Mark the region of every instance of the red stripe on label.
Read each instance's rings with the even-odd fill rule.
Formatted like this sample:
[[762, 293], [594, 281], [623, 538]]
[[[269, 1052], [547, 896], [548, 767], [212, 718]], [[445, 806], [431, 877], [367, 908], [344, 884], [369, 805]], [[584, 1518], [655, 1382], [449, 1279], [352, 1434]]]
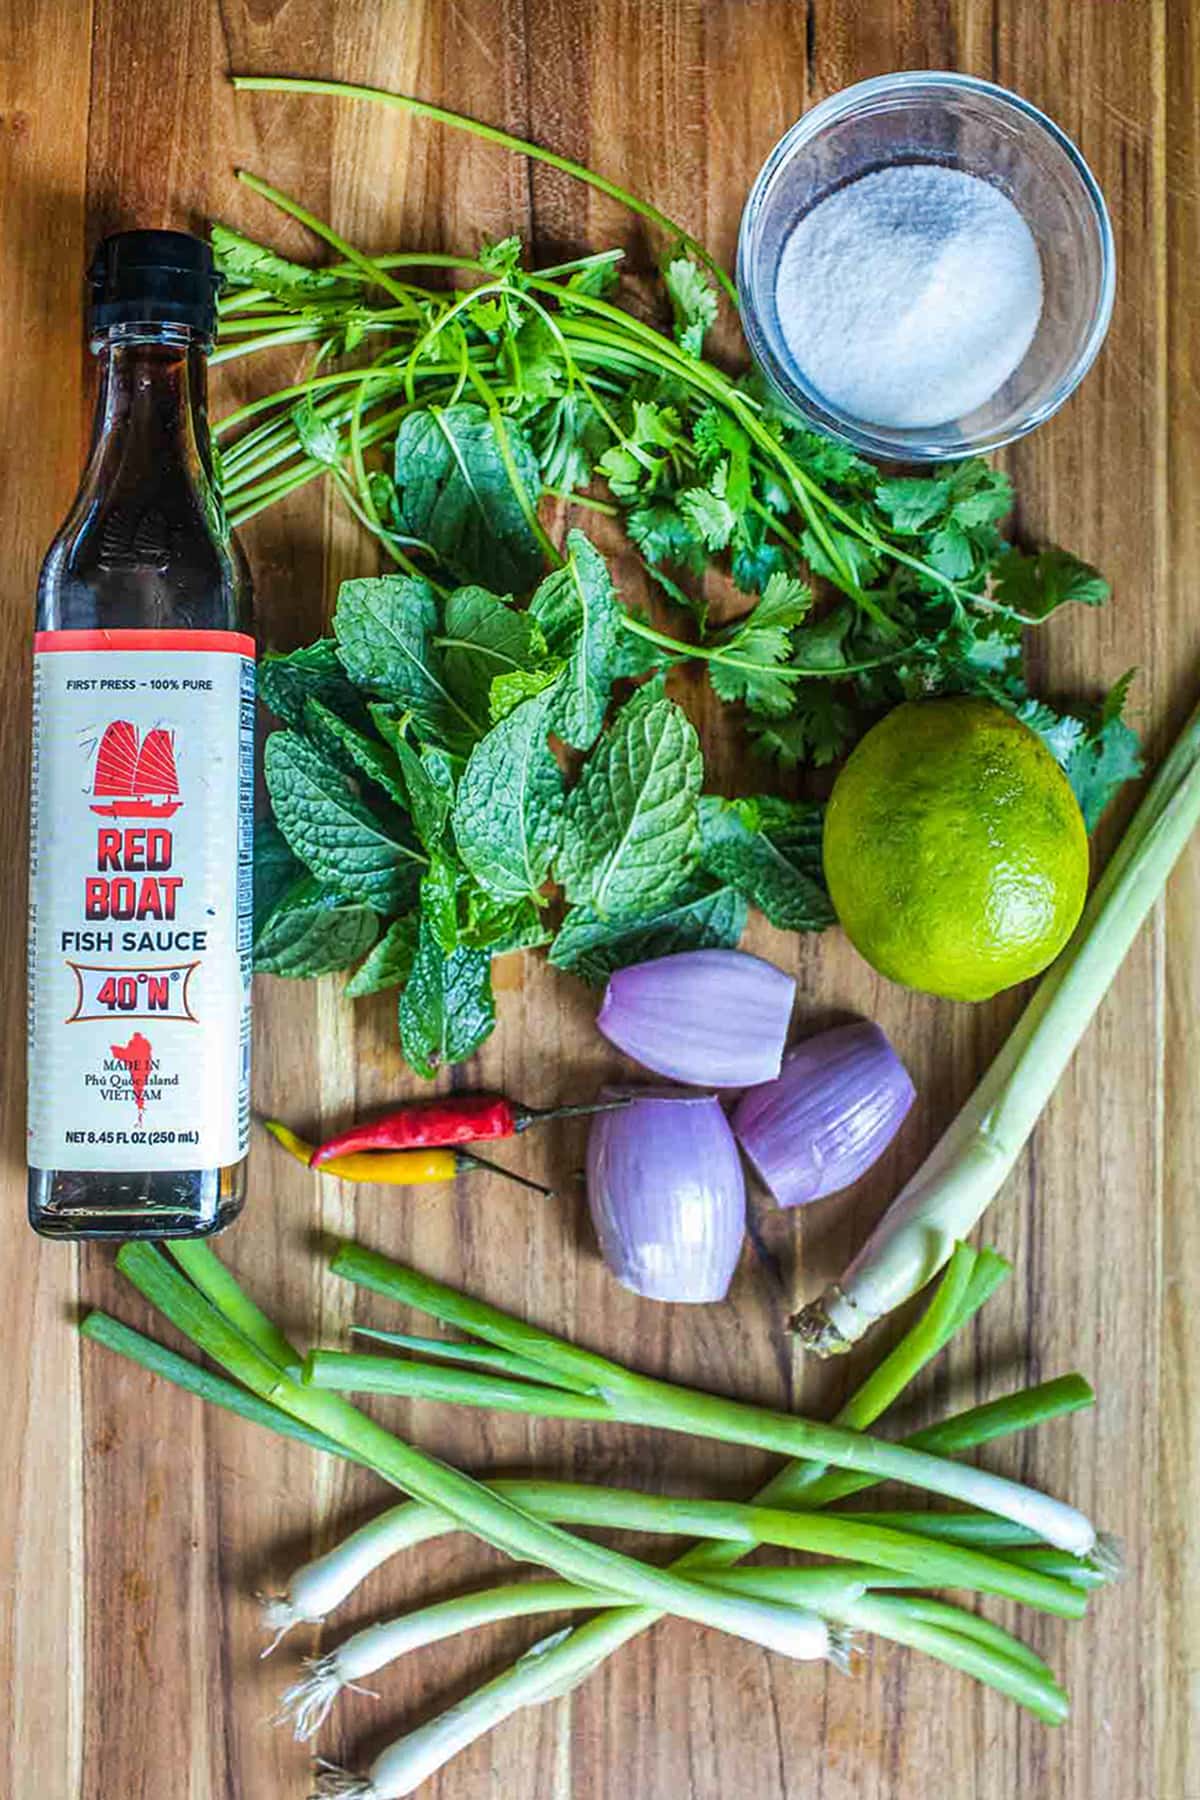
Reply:
[[34, 638], [34, 654], [68, 651], [160, 652], [183, 651], [236, 654], [253, 659], [256, 655], [256, 646], [253, 638], [247, 634], [234, 631], [181, 629], [177, 630], [103, 629], [77, 630], [68, 629], [36, 632]]

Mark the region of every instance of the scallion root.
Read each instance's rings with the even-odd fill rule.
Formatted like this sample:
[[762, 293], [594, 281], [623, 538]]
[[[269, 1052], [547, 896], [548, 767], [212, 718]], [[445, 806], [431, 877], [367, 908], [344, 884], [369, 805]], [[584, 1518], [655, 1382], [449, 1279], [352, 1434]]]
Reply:
[[317, 1765], [316, 1786], [310, 1796], [310, 1800], [383, 1800], [369, 1779], [355, 1775], [323, 1762]]
[[342, 1674], [336, 1652], [314, 1659], [306, 1659], [303, 1665], [307, 1673], [281, 1696], [279, 1709], [272, 1722], [276, 1724], [292, 1724], [294, 1736], [298, 1741], [308, 1741], [319, 1731], [339, 1694], [345, 1687], [375, 1699], [379, 1697], [374, 1691], [349, 1680]]
[[850, 1674], [855, 1653], [861, 1651], [862, 1646], [857, 1634], [853, 1630], [829, 1622], [827, 1660], [842, 1674]]
[[1127, 1562], [1122, 1541], [1116, 1534], [1100, 1532], [1087, 1560], [1090, 1566], [1108, 1582], [1122, 1581], [1127, 1573]]

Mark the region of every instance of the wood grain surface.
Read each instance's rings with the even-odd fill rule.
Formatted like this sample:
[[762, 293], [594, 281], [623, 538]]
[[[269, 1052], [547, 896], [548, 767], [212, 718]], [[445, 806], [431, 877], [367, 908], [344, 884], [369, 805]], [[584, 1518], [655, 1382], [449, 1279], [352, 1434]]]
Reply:
[[[762, 157], [803, 107], [855, 79], [897, 67], [954, 67], [999, 79], [1052, 112], [1092, 161], [1112, 208], [1121, 273], [1113, 331], [1093, 374], [1059, 417], [1011, 455], [1022, 533], [1064, 541], [1111, 574], [1116, 601], [1105, 613], [1060, 617], [1038, 645], [1038, 672], [1059, 691], [1088, 695], [1136, 664], [1136, 711], [1156, 754], [1200, 689], [1199, 17], [1193, 0], [249, 0], [0, 0], [0, 595], [3, 613], [2, 809], [5, 1249], [0, 1270], [6, 1357], [0, 1411], [0, 1789], [5, 1800], [296, 1800], [308, 1791], [309, 1756], [267, 1721], [312, 1632], [262, 1664], [254, 1595], [380, 1503], [379, 1484], [204, 1408], [74, 1337], [71, 1321], [85, 1302], [143, 1321], [105, 1251], [40, 1244], [24, 1226], [22, 926], [30, 623], [37, 562], [70, 498], [86, 447], [91, 387], [80, 317], [81, 266], [96, 234], [122, 224], [200, 226], [213, 214], [307, 254], [313, 246], [233, 182], [239, 164], [286, 188], [365, 246], [471, 248], [482, 235], [521, 231], [543, 254], [624, 240], [644, 265], [661, 249], [615, 206], [557, 174], [422, 123], [326, 101], [231, 93], [229, 69], [338, 76], [420, 93], [540, 140], [651, 196], [731, 260], [741, 203]], [[1132, 1574], [1079, 1626], [1023, 1621], [1070, 1687], [1074, 1717], [1056, 1733], [929, 1661], [877, 1647], [850, 1678], [783, 1661], [676, 1621], [638, 1640], [569, 1698], [511, 1720], [423, 1790], [443, 1800], [1200, 1800], [1200, 1749], [1191, 1705], [1200, 1647], [1197, 1265], [1200, 1260], [1199, 844], [1136, 946], [986, 1229], [1016, 1276], [922, 1389], [922, 1414], [1078, 1366], [1098, 1386], [1100, 1404], [993, 1461], [1074, 1499], [1127, 1541]], [[222, 1250], [270, 1309], [303, 1336], [332, 1338], [348, 1322], [350, 1293], [320, 1273], [314, 1234], [343, 1230], [651, 1371], [780, 1404], [831, 1410], [862, 1364], [805, 1364], [780, 1330], [788, 1298], [748, 1256], [728, 1305], [695, 1312], [637, 1303], [596, 1261], [576, 1186], [581, 1132], [525, 1139], [512, 1156], [568, 1195], [552, 1205], [479, 1177], [414, 1199], [317, 1182], [255, 1142], [247, 1213]], [[837, 1269], [971, 1087], [1020, 1007], [1015, 994], [974, 1010], [912, 997], [875, 979], [838, 936], [798, 942], [758, 923], [750, 944], [797, 973], [803, 1029], [850, 1009], [879, 1018], [909, 1061], [922, 1096], [892, 1154], [852, 1198], [761, 1221], [790, 1293], [810, 1292]], [[332, 1127], [406, 1090], [388, 1001], [351, 1006], [333, 981], [258, 984], [255, 1102], [306, 1127]], [[753, 1489], [765, 1467], [751, 1456], [639, 1433], [470, 1416], [398, 1403], [390, 1416], [422, 1444], [479, 1471], [531, 1470], [733, 1495]], [[589, 995], [530, 956], [501, 969], [500, 1029], [459, 1083], [495, 1086], [536, 1104], [588, 1092], [615, 1065], [591, 1027]], [[373, 567], [370, 547], [315, 488], [247, 529], [265, 642], [286, 648], [317, 632], [341, 578]], [[420, 1654], [378, 1677], [379, 1700], [350, 1695], [330, 1721], [321, 1752], [351, 1767], [508, 1661], [538, 1630], [518, 1624]], [[333, 1629], [468, 1586], [498, 1561], [455, 1537], [382, 1570]], [[736, 778], [738, 737], [695, 683], [681, 694], [701, 723], [718, 783]], [[217, 410], [262, 378], [240, 368], [216, 387]]]

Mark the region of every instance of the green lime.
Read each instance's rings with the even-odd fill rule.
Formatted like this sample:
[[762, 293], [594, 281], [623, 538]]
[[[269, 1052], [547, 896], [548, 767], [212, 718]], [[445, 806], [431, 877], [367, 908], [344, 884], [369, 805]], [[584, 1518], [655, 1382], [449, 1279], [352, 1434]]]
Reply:
[[907, 986], [954, 999], [982, 1000], [1043, 970], [1062, 949], [1077, 921], [1086, 897], [1089, 862], [1087, 834], [1080, 809], [1063, 772], [1037, 734], [989, 700], [947, 697], [902, 704], [871, 730], [854, 750], [835, 783], [824, 827], [823, 857], [830, 894], [841, 923], [857, 949], [879, 972]]

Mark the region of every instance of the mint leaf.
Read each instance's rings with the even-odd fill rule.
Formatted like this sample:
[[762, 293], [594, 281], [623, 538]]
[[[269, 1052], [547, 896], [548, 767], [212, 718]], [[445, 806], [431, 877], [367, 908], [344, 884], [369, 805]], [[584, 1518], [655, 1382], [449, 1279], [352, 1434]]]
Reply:
[[254, 971], [293, 978], [315, 977], [345, 968], [360, 958], [374, 942], [378, 929], [378, 917], [369, 906], [348, 902], [309, 875], [295, 883], [270, 912], [255, 937], [253, 956]]
[[537, 459], [521, 427], [511, 419], [504, 422], [505, 444], [484, 407], [463, 401], [445, 408], [431, 406], [409, 414], [401, 423], [395, 442], [394, 473], [404, 531], [430, 545], [441, 560], [464, 580], [482, 582], [501, 591], [524, 592], [534, 585], [542, 571], [542, 552], [513, 483], [518, 482], [528, 509], [535, 508], [542, 483]]
[[453, 802], [455, 779], [454, 765], [446, 752], [436, 747], [426, 747], [418, 754], [407, 740], [408, 717], [380, 703], [371, 703], [369, 711], [377, 730], [396, 756], [402, 775], [409, 810], [417, 837], [428, 851], [434, 849], [443, 838]]
[[748, 916], [747, 901], [735, 889], [698, 879], [685, 883], [666, 904], [642, 917], [624, 922], [603, 918], [584, 905], [569, 909], [548, 956], [554, 966], [573, 972], [592, 984], [602, 984], [615, 969], [659, 957], [695, 949], [735, 947], [743, 934]]
[[468, 1059], [490, 1034], [496, 1019], [490, 976], [490, 956], [485, 952], [460, 947], [448, 956], [442, 952], [427, 921], [421, 921], [417, 951], [398, 1006], [402, 1051], [416, 1073], [431, 1079], [440, 1067]]
[[993, 597], [1027, 618], [1041, 621], [1063, 605], [1071, 602], [1092, 606], [1105, 604], [1111, 593], [1109, 584], [1101, 573], [1065, 550], [1050, 548], [1029, 556], [1008, 546], [995, 562]]
[[370, 808], [351, 791], [345, 776], [304, 739], [288, 730], [272, 732], [265, 747], [265, 776], [277, 824], [292, 850], [322, 884], [342, 895], [386, 913], [398, 911], [413, 897], [420, 867], [417, 853], [384, 826]]
[[296, 729], [303, 728], [305, 705], [310, 698], [318, 699], [334, 711], [352, 720], [363, 718], [364, 712], [361, 695], [348, 677], [339, 657], [336, 641], [332, 638], [323, 638], [287, 653], [265, 652], [258, 665], [258, 698], [286, 724]]
[[835, 918], [823, 880], [821, 851], [823, 808], [814, 803], [791, 802], [766, 796], [734, 800], [704, 795], [699, 804], [702, 867], [721, 882], [736, 889], [761, 910], [772, 924], [784, 930], [803, 931], [824, 930]]
[[603, 918], [626, 919], [663, 905], [695, 867], [699, 852], [697, 801], [704, 771], [696, 732], [680, 708], [663, 696], [656, 678], [624, 706], [585, 764], [578, 784], [568, 797], [557, 874], [572, 904], [587, 905]]
[[419, 923], [418, 914], [409, 914], [394, 921], [347, 983], [345, 993], [348, 998], [359, 998], [402, 985], [407, 981], [416, 952]]
[[588, 750], [600, 732], [618, 668], [621, 632], [619, 608], [605, 561], [583, 533], [574, 529], [568, 535], [566, 565], [544, 579], [531, 600], [529, 612], [542, 630], [549, 654], [565, 663], [562, 679], [556, 684], [549, 726], [567, 745]]
[[473, 884], [468, 890], [465, 923], [460, 926], [460, 941], [464, 946], [486, 951], [492, 957], [548, 943], [552, 935], [543, 911], [533, 900], [524, 900], [512, 905], [500, 902]]
[[527, 671], [519, 670], [497, 677], [492, 684], [489, 697], [489, 710], [492, 723], [497, 724], [523, 702], [537, 696], [559, 679], [563, 665], [557, 661], [550, 661], [540, 668]]
[[268, 815], [255, 821], [254, 835], [253, 890], [253, 932], [256, 939], [269, 914], [282, 897], [305, 873], [303, 864], [296, 858], [272, 817]]
[[512, 904], [536, 895], [548, 877], [561, 834], [564, 803], [563, 777], [546, 741], [556, 698], [552, 689], [518, 706], [474, 748], [457, 788], [452, 824], [460, 857], [481, 888], [495, 900]]
[[452, 747], [477, 737], [484, 726], [450, 693], [435, 639], [440, 621], [433, 591], [425, 581], [401, 575], [346, 580], [340, 587], [334, 616], [339, 658], [354, 682], [369, 693], [398, 703], [410, 711], [419, 734]]
[[457, 590], [448, 598], [438, 643], [448, 687], [473, 718], [484, 721], [489, 718], [493, 681], [514, 674], [526, 676], [546, 663], [548, 654], [545, 640], [537, 620], [481, 587], [470, 587]]
[[399, 764], [393, 751], [353, 727], [317, 699], [311, 697], [305, 705], [304, 724], [317, 746], [336, 760], [331, 752], [339, 751], [352, 770], [370, 779], [399, 807], [408, 810], [408, 795]]
[[441, 851], [431, 854], [429, 867], [421, 882], [420, 893], [421, 918], [427, 924], [440, 949], [447, 955], [454, 951], [459, 941], [458, 924], [458, 902], [459, 872], [457, 864]]
[[702, 355], [705, 336], [716, 320], [718, 312], [718, 298], [715, 288], [701, 267], [688, 256], [680, 255], [667, 264], [662, 278], [674, 311], [676, 341], [690, 356], [698, 358]]

